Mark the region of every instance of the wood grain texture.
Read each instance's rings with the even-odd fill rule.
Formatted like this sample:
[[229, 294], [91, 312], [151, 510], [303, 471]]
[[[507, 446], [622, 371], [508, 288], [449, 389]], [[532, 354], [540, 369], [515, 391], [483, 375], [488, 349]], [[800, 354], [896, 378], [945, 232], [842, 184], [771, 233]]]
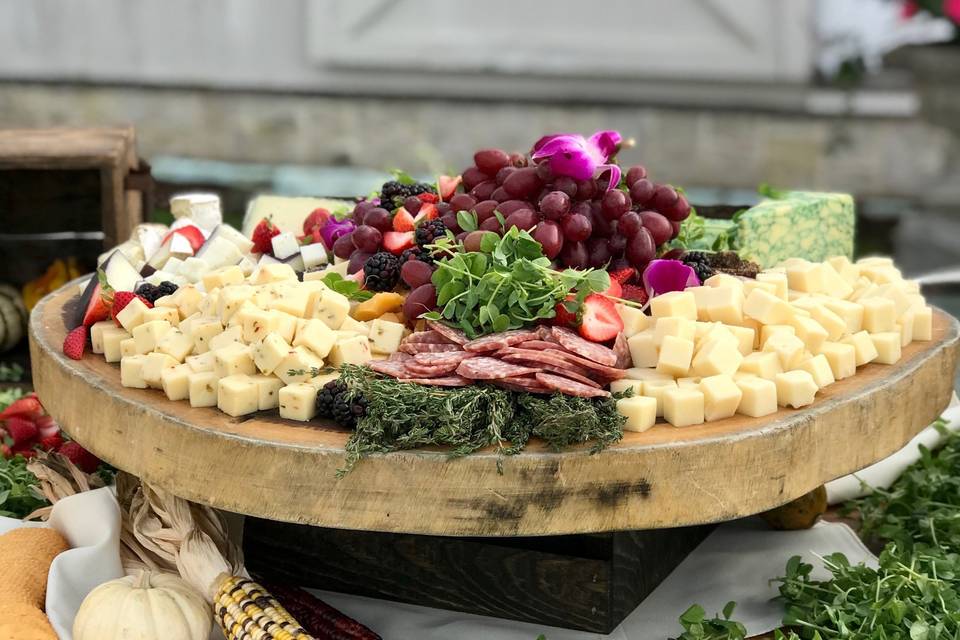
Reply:
[[161, 391], [126, 389], [120, 385], [118, 368], [89, 353], [79, 362], [62, 356], [63, 307], [76, 293], [75, 282], [47, 296], [32, 313], [30, 331], [34, 384], [47, 409], [77, 441], [110, 463], [190, 500], [257, 517], [338, 528], [445, 535], [500, 536], [541, 535], [675, 527], [736, 519], [787, 503], [829, 480], [863, 468], [895, 451], [938, 416], [950, 399], [958, 353], [958, 322], [948, 314], [935, 310], [933, 341], [909, 344], [897, 365], [866, 364], [855, 376], [826, 388], [811, 406], [756, 419], [741, 417], [680, 429], [661, 423], [645, 433], [628, 433], [621, 442], [594, 456], [583, 446], [556, 454], [535, 441], [520, 455], [504, 459], [503, 474], [497, 473], [496, 454], [486, 450], [454, 461], [441, 449], [423, 449], [372, 456], [339, 481], [334, 474], [343, 464], [348, 433], [329, 424], [287, 422], [274, 413], [235, 419], [214, 409], [192, 409], [187, 403], [167, 401]]

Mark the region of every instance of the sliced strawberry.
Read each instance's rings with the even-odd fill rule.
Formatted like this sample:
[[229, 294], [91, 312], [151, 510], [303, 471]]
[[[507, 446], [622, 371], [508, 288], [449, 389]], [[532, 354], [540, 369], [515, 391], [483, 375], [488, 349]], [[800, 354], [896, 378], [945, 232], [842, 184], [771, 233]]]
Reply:
[[554, 323], [557, 326], [575, 327], [577, 323], [577, 315], [575, 311], [572, 312], [566, 308], [567, 303], [574, 300], [574, 296], [572, 294], [567, 297], [565, 302], [556, 303]]
[[35, 421], [38, 431], [39, 438], [43, 438], [51, 436], [60, 432], [60, 426], [51, 415], [44, 415], [37, 418]]
[[75, 360], [81, 360], [86, 346], [88, 330], [87, 326], [79, 326], [69, 332], [66, 336], [63, 345], [63, 353], [68, 357]]
[[623, 322], [612, 300], [600, 294], [592, 294], [586, 297], [582, 306], [581, 323], [578, 331], [583, 338], [596, 342], [603, 342], [614, 339], [624, 328]]
[[423, 192], [425, 193], [418, 194], [417, 197], [422, 203], [436, 203], [440, 201], [439, 195], [429, 192]]
[[622, 285], [627, 283], [637, 275], [637, 273], [635, 269], [631, 267], [626, 267], [621, 269], [609, 272], [609, 275], [612, 281], [615, 281]]
[[98, 458], [75, 442], [69, 441], [60, 446], [57, 452], [69, 459], [74, 464], [86, 473], [92, 473], [96, 471], [101, 462]]
[[179, 234], [188, 240], [194, 253], [198, 251], [205, 241], [202, 231], [197, 227], [193, 225], [186, 225], [173, 230], [166, 235], [163, 240], [164, 245], [168, 241], [173, 234]]
[[400, 207], [394, 215], [393, 222], [393, 230], [397, 232], [403, 232], [414, 231], [415, 227], [414, 217], [405, 208]]
[[620, 282], [616, 280], [611, 278], [610, 285], [606, 290], [602, 292], [604, 295], [616, 298], [621, 298], [623, 294], [622, 290], [622, 286]]
[[646, 304], [649, 297], [646, 291], [643, 287], [632, 285], [622, 285], [622, 293], [621, 297], [625, 299], [637, 302], [641, 304]]
[[395, 255], [399, 255], [405, 250], [415, 246], [414, 231], [408, 231], [402, 232], [394, 231], [390, 231], [383, 234], [382, 244], [385, 249]]
[[419, 224], [421, 222], [425, 220], [432, 220], [439, 217], [439, 211], [435, 204], [429, 203], [424, 203], [421, 207], [414, 219], [415, 223]]
[[450, 176], [442, 175], [438, 177], [438, 187], [440, 198], [444, 201], [449, 201], [455, 193], [457, 188], [462, 183], [462, 176]]
[[90, 303], [84, 311], [82, 321], [82, 325], [87, 327], [91, 326], [95, 323], [109, 318], [110, 310], [110, 306], [98, 292], [90, 299]]
[[318, 230], [323, 227], [330, 218], [331, 212], [321, 207], [314, 210], [304, 219], [303, 226], [303, 231], [304, 235], [311, 235], [315, 229]]
[[272, 244], [271, 239], [280, 233], [279, 228], [274, 225], [269, 218], [264, 218], [257, 225], [252, 234], [251, 239], [254, 244], [253, 250], [258, 253], [265, 254], [272, 254]]
[[118, 327], [121, 324], [116, 319], [117, 314], [125, 308], [133, 298], [139, 298], [146, 306], [151, 308], [154, 306], [147, 299], [132, 292], [126, 291], [119, 291], [114, 294], [112, 306], [110, 311], [110, 315], [114, 320]]
[[5, 420], [5, 429], [13, 441], [14, 448], [22, 444], [31, 442], [38, 436], [38, 430], [36, 425], [33, 421], [23, 417], [15, 416]]
[[64, 442], [62, 435], [57, 433], [49, 436], [40, 438], [39, 445], [44, 451], [56, 451]]
[[27, 418], [34, 421], [43, 415], [44, 410], [35, 393], [31, 393], [30, 395], [20, 398], [9, 405], [4, 411], [0, 412], [0, 420], [5, 420], [13, 416], [18, 416]]

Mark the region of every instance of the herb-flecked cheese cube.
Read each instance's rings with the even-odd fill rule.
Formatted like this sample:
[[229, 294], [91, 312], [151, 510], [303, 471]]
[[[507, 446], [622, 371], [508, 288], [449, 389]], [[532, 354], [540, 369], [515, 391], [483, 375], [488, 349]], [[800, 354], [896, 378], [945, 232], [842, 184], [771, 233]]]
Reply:
[[103, 333], [105, 329], [112, 329], [117, 328], [115, 324], [112, 320], [106, 320], [97, 322], [90, 326], [90, 335], [92, 348], [92, 352], [98, 354], [104, 354], [103, 341]]
[[170, 356], [182, 363], [186, 357], [192, 353], [194, 345], [192, 340], [186, 336], [178, 329], [170, 329], [160, 340], [157, 345], [157, 350]]
[[677, 427], [696, 425], [704, 422], [704, 394], [698, 389], [690, 387], [684, 388], [667, 388], [663, 393], [663, 416], [666, 421]]
[[172, 401], [185, 400], [189, 399], [189, 375], [193, 372], [187, 364], [182, 364], [172, 368], [164, 369], [161, 373], [161, 386], [168, 399]]
[[284, 386], [282, 381], [278, 378], [274, 376], [262, 375], [257, 374], [249, 377], [256, 384], [257, 394], [257, 402], [258, 410], [265, 410], [274, 409], [279, 406], [279, 390]]
[[824, 354], [821, 353], [800, 363], [799, 369], [805, 371], [811, 375], [820, 390], [821, 389], [835, 382], [832, 370], [829, 362]]
[[336, 330], [340, 328], [348, 316], [350, 304], [346, 296], [331, 290], [321, 290], [312, 292], [309, 317], [320, 319], [332, 329]]
[[643, 395], [643, 381], [639, 380], [625, 379], [611, 381], [610, 386], [610, 391], [613, 393], [619, 393], [631, 389], [633, 397]]
[[897, 363], [901, 357], [901, 336], [899, 331], [894, 331], [869, 334], [877, 354], [874, 362], [891, 365]]
[[778, 409], [777, 398], [777, 389], [774, 381], [756, 377], [740, 377], [735, 380], [735, 383], [741, 391], [742, 396], [736, 412], [751, 417], [762, 417], [776, 413]]
[[218, 380], [217, 406], [219, 410], [233, 417], [250, 414], [258, 410], [258, 391], [256, 383], [247, 375], [231, 375]]
[[310, 421], [316, 414], [316, 401], [317, 389], [312, 385], [305, 383], [295, 383], [281, 388], [279, 392], [279, 405], [280, 417], [300, 421]]
[[149, 387], [143, 377], [143, 367], [145, 363], [146, 356], [141, 354], [135, 355], [122, 358], [120, 362], [121, 372], [121, 385], [130, 388], [139, 388], [144, 389]]
[[213, 407], [217, 406], [217, 400], [219, 376], [213, 371], [207, 372], [196, 372], [189, 374], [188, 378], [189, 386], [189, 399], [191, 407]]
[[185, 359], [185, 363], [189, 366], [192, 372], [212, 372], [215, 368], [215, 362], [214, 355], [211, 351], [206, 353], [190, 356]]
[[143, 380], [152, 388], [161, 388], [161, 373], [166, 369], [176, 367], [181, 363], [165, 353], [154, 352], [146, 355], [143, 362], [142, 371]]
[[152, 321], [163, 320], [169, 322], [171, 326], [177, 326], [180, 319], [178, 309], [170, 307], [155, 307], [144, 312], [142, 318], [142, 322], [146, 324]]
[[219, 320], [215, 318], [201, 319], [192, 323], [191, 330], [191, 335], [196, 353], [200, 354], [208, 352], [211, 348], [210, 341], [224, 331], [223, 326]]
[[300, 319], [285, 312], [274, 310], [269, 311], [274, 318], [274, 332], [281, 336], [286, 342], [293, 342], [296, 332]]
[[244, 303], [252, 298], [254, 292], [254, 288], [248, 285], [243, 284], [224, 287], [220, 290], [218, 301], [217, 313], [221, 320], [224, 324], [228, 323], [233, 314], [237, 312]]
[[238, 315], [243, 314], [241, 318], [242, 334], [242, 339], [249, 344], [259, 340], [268, 334], [276, 330], [280, 318], [269, 311], [258, 309], [242, 312], [238, 312]]
[[329, 352], [329, 363], [334, 366], [339, 366], [343, 364], [363, 364], [371, 360], [372, 356], [369, 339], [361, 334], [338, 341]]
[[657, 400], [657, 417], [663, 417], [663, 393], [668, 389], [679, 388], [674, 379], [651, 379], [649, 380], [644, 380], [643, 389], [643, 395]]
[[[124, 355], [123, 350], [123, 342], [132, 338], [131, 334], [120, 327], [115, 326], [106, 328], [102, 332], [101, 337], [104, 357], [107, 362], [119, 362]], [[135, 342], [134, 340], [134, 353], [136, 353]]]
[[260, 264], [256, 271], [252, 275], [253, 284], [265, 284], [290, 280], [296, 280], [297, 276], [295, 270], [289, 265], [285, 263], [271, 263], [267, 264]]
[[324, 361], [308, 349], [302, 346], [297, 346], [290, 350], [274, 369], [273, 374], [277, 376], [287, 385], [307, 382], [318, 374], [324, 365]]
[[203, 275], [202, 280], [205, 289], [209, 291], [215, 288], [230, 285], [239, 284], [244, 281], [244, 275], [242, 269], [236, 265], [232, 265], [213, 270]]
[[209, 350], [214, 351], [218, 350], [236, 343], [242, 344], [242, 327], [236, 325], [226, 328], [220, 333], [213, 337], [208, 342]]
[[653, 398], [641, 396], [634, 396], [617, 400], [617, 411], [626, 418], [623, 427], [624, 431], [643, 432], [654, 426], [656, 419], [657, 401]]
[[116, 314], [116, 319], [126, 331], [131, 332], [133, 328], [143, 323], [143, 315], [149, 308], [138, 298], [132, 298], [121, 311]]
[[214, 357], [214, 370], [220, 378], [238, 374], [249, 375], [256, 373], [256, 368], [253, 361], [251, 353], [251, 347], [237, 343], [213, 351]]
[[308, 317], [310, 307], [309, 305], [313, 292], [307, 289], [300, 287], [295, 288], [290, 288], [285, 295], [269, 303], [269, 309], [280, 311], [289, 314], [298, 318], [304, 318]]
[[190, 284], [186, 284], [178, 288], [176, 292], [172, 295], [176, 302], [179, 314], [182, 318], [186, 318], [198, 312], [200, 303], [204, 296], [196, 287]]
[[870, 362], [876, 359], [878, 355], [876, 348], [867, 331], [861, 331], [843, 339], [843, 342], [854, 347], [856, 366], [861, 366]]
[[138, 325], [134, 328], [132, 334], [139, 354], [146, 354], [155, 350], [160, 340], [172, 328], [170, 323], [165, 320], [155, 320]]
[[[119, 344], [120, 358], [135, 355], [137, 355], [137, 352], [135, 342], [132, 337], [121, 339]], [[105, 353], [108, 362], [120, 361], [118, 360], [113, 360]]]
[[370, 329], [369, 323], [365, 321], [359, 321], [348, 315], [338, 330], [341, 331], [349, 331], [369, 337]]
[[198, 312], [196, 312], [191, 315], [181, 320], [178, 327], [183, 334], [193, 339], [192, 331], [194, 323], [198, 322], [202, 317]]
[[304, 346], [308, 348], [320, 358], [326, 358], [336, 342], [337, 338], [337, 334], [322, 321], [317, 319], [309, 319], [300, 321], [293, 344], [295, 346]]
[[405, 329], [404, 325], [399, 323], [386, 321], [381, 318], [377, 318], [370, 323], [370, 329], [369, 336], [371, 349], [374, 353], [387, 354], [392, 354], [398, 350], [400, 343], [403, 338]]
[[678, 377], [686, 376], [690, 368], [694, 349], [693, 341], [666, 334], [661, 343], [656, 367], [658, 371]]
[[291, 345], [277, 333], [270, 333], [261, 340], [251, 346], [253, 361], [262, 374], [272, 374], [277, 367], [291, 352]]
[[651, 318], [645, 314], [642, 310], [617, 303], [616, 308], [624, 324], [623, 332], [625, 337], [629, 338], [646, 329], [651, 325]]
[[778, 374], [775, 378], [777, 393], [777, 401], [779, 405], [799, 408], [811, 404], [814, 400], [818, 387], [810, 373], [802, 370], [793, 370]]
[[732, 417], [736, 412], [743, 394], [730, 375], [717, 375], [704, 378], [700, 381], [699, 389], [704, 395], [704, 417], [707, 422]]
[[683, 291], [674, 291], [653, 297], [650, 301], [650, 307], [653, 318], [675, 317], [684, 318], [693, 321], [697, 321], [697, 308], [696, 301], [693, 294]]

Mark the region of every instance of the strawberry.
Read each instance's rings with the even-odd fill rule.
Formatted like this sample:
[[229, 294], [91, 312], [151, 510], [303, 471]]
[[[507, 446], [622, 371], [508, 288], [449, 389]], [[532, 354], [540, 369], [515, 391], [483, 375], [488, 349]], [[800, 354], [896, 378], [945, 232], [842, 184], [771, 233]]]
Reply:
[[623, 294], [621, 282], [611, 278], [610, 282], [610, 286], [604, 291], [602, 293], [607, 296], [617, 298], [621, 298]]
[[423, 203], [429, 203], [434, 204], [440, 201], [439, 195], [429, 192], [425, 192], [417, 195], [417, 198]]
[[64, 442], [62, 435], [59, 433], [41, 438], [38, 445], [45, 451], [56, 451]]
[[173, 234], [180, 234], [188, 240], [194, 253], [198, 251], [205, 241], [204, 235], [200, 229], [193, 225], [186, 225], [170, 231], [163, 240], [164, 245]]
[[112, 306], [110, 311], [110, 315], [115, 321], [118, 327], [121, 324], [116, 319], [117, 314], [133, 299], [138, 298], [148, 307], [152, 308], [153, 304], [147, 299], [132, 292], [126, 291], [119, 291], [114, 294]]
[[[574, 300], [574, 296], [572, 294], [567, 296], [566, 301], [558, 303], [555, 308], [555, 313], [554, 324], [558, 326], [576, 327], [577, 323], [577, 314], [567, 309], [567, 302]], [[575, 307], [577, 305], [570, 305]]]
[[101, 462], [97, 457], [82, 447], [77, 442], [69, 441], [61, 445], [57, 450], [57, 452], [69, 459], [75, 465], [83, 471], [87, 473], [92, 473], [96, 471]]
[[0, 420], [5, 420], [15, 416], [23, 417], [31, 420], [35, 420], [42, 416], [44, 411], [35, 393], [29, 395], [21, 398], [13, 402], [2, 412], [0, 412]]
[[415, 227], [414, 218], [406, 209], [401, 207], [395, 214], [393, 220], [393, 230], [397, 232], [403, 232], [414, 231]]
[[63, 353], [68, 357], [75, 360], [81, 360], [86, 346], [88, 329], [87, 327], [82, 325], [70, 331], [66, 336], [63, 345]]
[[110, 301], [99, 294], [95, 294], [84, 312], [82, 320], [82, 324], [87, 327], [91, 326], [95, 323], [109, 318], [110, 310]]
[[442, 175], [437, 178], [438, 189], [441, 200], [448, 201], [452, 198], [455, 193], [457, 188], [462, 183], [462, 176], [450, 176]]
[[603, 342], [614, 339], [624, 328], [623, 322], [612, 300], [600, 294], [590, 294], [584, 301], [582, 307], [581, 323], [579, 329], [579, 333], [583, 338], [596, 342]]
[[400, 255], [405, 250], [415, 246], [414, 231], [408, 231], [403, 232], [393, 231], [388, 231], [383, 234], [382, 245], [386, 250], [396, 255]]
[[632, 285], [622, 285], [622, 298], [643, 304], [647, 303], [649, 297], [646, 291], [643, 287]]
[[413, 220], [418, 224], [425, 220], [432, 220], [439, 217], [439, 211], [434, 203], [424, 203]]
[[626, 267], [621, 269], [609, 272], [609, 275], [612, 281], [615, 281], [622, 285], [627, 283], [636, 276], [636, 270], [631, 267]]
[[5, 426], [7, 432], [13, 441], [14, 448], [24, 443], [30, 442], [36, 438], [38, 431], [36, 424], [31, 420], [17, 416], [6, 419]]
[[267, 254], [272, 254], [272, 245], [271, 240], [274, 236], [279, 235], [280, 231], [268, 218], [263, 218], [258, 224], [254, 230], [251, 238], [254, 243], [253, 250], [258, 253]]
[[303, 231], [304, 235], [312, 235], [314, 230], [319, 231], [331, 217], [331, 213], [327, 210], [321, 207], [314, 210], [304, 219], [303, 226]]
[[44, 415], [35, 419], [35, 423], [37, 427], [39, 437], [43, 438], [60, 433], [60, 425], [49, 415]]

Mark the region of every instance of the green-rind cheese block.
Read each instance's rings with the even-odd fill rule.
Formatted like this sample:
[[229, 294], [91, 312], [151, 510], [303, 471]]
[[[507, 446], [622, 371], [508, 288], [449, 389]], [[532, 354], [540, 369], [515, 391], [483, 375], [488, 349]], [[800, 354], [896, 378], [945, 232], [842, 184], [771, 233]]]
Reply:
[[740, 256], [765, 268], [774, 266], [787, 258], [796, 257], [814, 261], [822, 261], [831, 256], [842, 255], [853, 258], [855, 210], [852, 195], [839, 193], [787, 192], [781, 198], [765, 200], [737, 216], [735, 238], [735, 245]]
[[242, 232], [246, 237], [250, 237], [257, 224], [264, 218], [269, 216], [274, 224], [282, 231], [290, 231], [299, 236], [302, 232], [303, 222], [307, 215], [317, 208], [322, 207], [334, 213], [346, 212], [352, 210], [354, 204], [350, 201], [309, 197], [291, 197], [266, 194], [256, 196], [250, 201], [244, 218]]

